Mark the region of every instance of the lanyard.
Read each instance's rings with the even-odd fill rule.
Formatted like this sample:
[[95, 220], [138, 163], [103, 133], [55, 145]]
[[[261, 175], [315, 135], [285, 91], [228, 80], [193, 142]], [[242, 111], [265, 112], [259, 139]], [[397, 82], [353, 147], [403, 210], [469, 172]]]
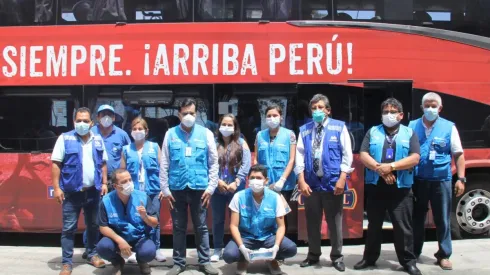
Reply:
[[389, 148], [392, 148], [392, 145], [395, 140], [397, 135], [398, 135], [398, 133], [396, 134], [391, 138], [389, 138], [389, 135], [386, 135], [386, 140], [389, 146]]

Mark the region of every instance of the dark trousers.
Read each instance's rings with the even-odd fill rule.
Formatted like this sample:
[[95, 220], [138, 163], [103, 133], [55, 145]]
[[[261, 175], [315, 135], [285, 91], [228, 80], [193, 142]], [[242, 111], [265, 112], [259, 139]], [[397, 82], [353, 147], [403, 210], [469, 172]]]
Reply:
[[325, 214], [328, 227], [328, 231], [332, 247], [330, 257], [333, 262], [339, 262], [343, 261], [342, 249], [343, 243], [342, 229], [343, 201], [343, 195], [334, 195], [333, 192], [312, 192], [310, 196], [304, 198], [304, 204], [307, 224], [308, 242], [309, 249], [307, 258], [314, 261], [318, 261], [321, 254], [321, 227], [323, 214]]
[[[98, 243], [96, 248], [98, 253], [102, 258], [107, 260], [111, 262], [111, 264], [115, 265], [119, 264], [124, 263], [124, 259], [121, 257], [119, 248], [117, 244], [111, 239], [107, 237], [103, 237]], [[136, 242], [128, 243], [131, 247], [131, 249], [136, 255], [137, 262], [151, 262], [155, 258], [156, 252], [156, 247], [153, 241], [147, 238], [142, 238]]]
[[[291, 211], [289, 214], [284, 217], [285, 221], [286, 231], [285, 231], [287, 235], [288, 230], [288, 226], [290, 223], [297, 222], [297, 221], [292, 219], [294, 218], [293, 216]], [[291, 197], [293, 192], [293, 190], [288, 190], [290, 191], [282, 191], [280, 192], [284, 197], [287, 203], [289, 204], [290, 202]], [[289, 205], [290, 207], [292, 206], [290, 205]]]
[[201, 198], [205, 190], [193, 190], [187, 187], [186, 189], [177, 191], [173, 190], [171, 192], [175, 200], [173, 204], [174, 207], [171, 212], [173, 227], [173, 258], [174, 264], [183, 267], [186, 263], [186, 236], [188, 216], [188, 208], [190, 208], [192, 222], [194, 227], [196, 244], [199, 264], [204, 264], [209, 263], [210, 259], [209, 234], [207, 226], [207, 208], [203, 208]]
[[[229, 264], [240, 261], [245, 261], [245, 259], [239, 248], [234, 240], [231, 240], [224, 249], [223, 258], [224, 261]], [[286, 237], [284, 237], [280, 244], [279, 249], [276, 256], [275, 260], [283, 260], [287, 258], [290, 258], [295, 256], [297, 252], [297, 247], [295, 243], [290, 240]], [[263, 241], [247, 239], [242, 239], [243, 243], [245, 247], [251, 250], [258, 250], [261, 248], [272, 248], [275, 244], [276, 236], [272, 236]]]
[[224, 194], [220, 192], [217, 188], [215, 192], [212, 196], [211, 201], [212, 214], [213, 228], [213, 239], [214, 249], [224, 249], [224, 232], [226, 216], [226, 210], [234, 194], [230, 193], [226, 193]]
[[368, 193], [367, 202], [368, 228], [365, 248], [364, 253], [364, 260], [371, 263], [376, 262], [380, 256], [382, 240], [382, 227], [386, 212], [388, 212], [393, 225], [395, 250], [400, 264], [404, 267], [408, 265], [415, 265], [416, 259], [413, 250], [412, 215], [413, 209], [413, 194], [410, 188], [397, 188], [396, 184], [392, 185], [378, 183], [378, 185], [366, 184], [365, 187]]
[[442, 181], [438, 182], [432, 181], [415, 180], [413, 188], [415, 199], [415, 203], [413, 217], [414, 245], [414, 252], [417, 257], [422, 253], [422, 250], [425, 239], [425, 222], [428, 209], [428, 203], [430, 202], [436, 229], [439, 248], [435, 255], [438, 258], [449, 258], [452, 253], [451, 230], [451, 217], [450, 219], [452, 203], [452, 185], [451, 181]]

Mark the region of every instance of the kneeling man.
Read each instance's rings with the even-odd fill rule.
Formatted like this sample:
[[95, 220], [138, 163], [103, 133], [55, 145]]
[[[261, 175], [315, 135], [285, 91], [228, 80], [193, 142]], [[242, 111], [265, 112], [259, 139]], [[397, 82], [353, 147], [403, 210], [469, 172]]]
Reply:
[[125, 261], [123, 257], [127, 257], [131, 256], [132, 252], [136, 252], [136, 257], [141, 273], [145, 275], [152, 273], [148, 262], [152, 261], [155, 257], [156, 251], [156, 247], [153, 241], [149, 239], [149, 234], [152, 228], [156, 227], [159, 222], [156, 209], [152, 209], [152, 205], [151, 201], [146, 193], [138, 190], [134, 190], [134, 185], [131, 176], [127, 170], [123, 169], [116, 169], [112, 175], [112, 179], [114, 190], [104, 197], [100, 203], [99, 216], [100, 233], [104, 236], [97, 245], [97, 251], [102, 258], [108, 260], [113, 264], [114, 268], [113, 275], [121, 275]]
[[[236, 274], [242, 274], [246, 273], [248, 262], [254, 261], [254, 259], [267, 259], [269, 269], [272, 275], [283, 274], [279, 266], [278, 261], [295, 256], [297, 252], [296, 244], [284, 236], [285, 234], [285, 226], [284, 217], [286, 214], [286, 207], [278, 194], [266, 187], [268, 182], [267, 176], [268, 172], [266, 167], [261, 165], [255, 165], [250, 169], [249, 176], [249, 188], [236, 193], [230, 203], [229, 207], [232, 211], [231, 216], [230, 230], [233, 238], [226, 246], [223, 255], [224, 261], [229, 264], [234, 262], [238, 262]], [[260, 257], [258, 252], [264, 252]]]

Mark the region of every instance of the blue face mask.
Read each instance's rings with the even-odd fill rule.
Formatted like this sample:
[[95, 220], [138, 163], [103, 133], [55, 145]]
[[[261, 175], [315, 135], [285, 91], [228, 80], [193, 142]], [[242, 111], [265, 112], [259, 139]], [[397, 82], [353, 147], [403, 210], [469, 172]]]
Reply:
[[90, 128], [90, 124], [83, 122], [77, 122], [79, 123], [75, 123], [75, 129], [78, 135], [79, 134], [81, 136], [86, 136], [84, 135], [88, 134]]
[[438, 108], [428, 107], [430, 108], [424, 108], [424, 117], [429, 121], [434, 121], [438, 116]]
[[325, 112], [322, 110], [315, 110], [312, 115], [314, 122], [320, 123], [323, 122], [323, 121], [325, 117]]

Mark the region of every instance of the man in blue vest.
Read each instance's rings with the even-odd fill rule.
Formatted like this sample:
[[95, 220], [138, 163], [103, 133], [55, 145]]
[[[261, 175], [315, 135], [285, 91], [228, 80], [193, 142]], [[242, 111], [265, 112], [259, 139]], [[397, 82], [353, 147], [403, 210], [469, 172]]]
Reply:
[[425, 223], [429, 200], [437, 231], [437, 236], [439, 244], [439, 250], [434, 254], [440, 267], [444, 270], [452, 270], [452, 265], [449, 259], [452, 253], [451, 234], [452, 183], [451, 158], [454, 157], [457, 171], [457, 179], [454, 189], [457, 198], [464, 193], [466, 179], [465, 174], [465, 160], [462, 145], [458, 132], [454, 123], [439, 117], [439, 113], [442, 109], [442, 100], [438, 94], [431, 92], [424, 95], [422, 99], [422, 108], [425, 114], [420, 118], [410, 122], [409, 126], [416, 134], [421, 145], [421, 153], [420, 162], [416, 168], [415, 173], [414, 193], [415, 201], [413, 218], [414, 244], [414, 253], [418, 259], [422, 251], [425, 234]]
[[81, 210], [83, 209], [87, 231], [87, 242], [88, 262], [98, 268], [105, 267], [105, 263], [96, 254], [95, 246], [98, 239], [98, 228], [96, 219], [100, 197], [107, 193], [107, 168], [106, 163], [108, 159], [102, 137], [94, 134], [89, 130], [92, 125], [89, 108], [82, 107], [76, 111], [74, 120], [75, 130], [60, 135], [56, 143], [51, 156], [52, 164], [52, 181], [54, 188], [54, 196], [58, 203], [62, 204], [63, 224], [61, 239], [62, 253], [62, 262], [63, 266], [60, 275], [70, 275], [72, 271], [72, 260], [75, 235]]
[[307, 223], [308, 243], [309, 248], [307, 257], [299, 266], [306, 267], [318, 264], [321, 253], [321, 225], [324, 211], [326, 217], [329, 235], [332, 246], [330, 257], [336, 270], [342, 272], [346, 270], [343, 261], [342, 248], [343, 244], [342, 225], [344, 191], [348, 189], [346, 182], [347, 175], [354, 170], [351, 166], [353, 160], [350, 137], [344, 122], [330, 118], [331, 108], [328, 98], [321, 94], [317, 94], [311, 99], [309, 104], [313, 120], [300, 127], [300, 132], [297, 147], [295, 172], [298, 176], [298, 190], [303, 197]]
[[149, 237], [150, 230], [159, 224], [158, 210], [154, 208], [148, 195], [143, 191], [135, 190], [134, 185], [130, 173], [126, 170], [121, 168], [114, 171], [112, 175], [112, 181], [115, 189], [102, 199], [99, 208], [99, 216], [98, 223], [103, 237], [97, 245], [97, 251], [101, 257], [111, 262], [113, 266], [113, 275], [121, 275], [125, 262], [124, 258], [128, 258], [134, 250], [140, 271], [144, 275], [151, 274], [151, 269], [148, 263], [153, 260], [156, 254], [156, 245]]
[[399, 262], [409, 274], [414, 275], [422, 274], [416, 266], [416, 260], [413, 250], [412, 217], [413, 207], [413, 196], [411, 188], [413, 183], [413, 169], [419, 162], [420, 147], [417, 137], [411, 129], [401, 124], [403, 117], [403, 108], [401, 103], [393, 98], [389, 98], [381, 104], [382, 118], [382, 125], [374, 126], [367, 132], [361, 145], [360, 158], [366, 168], [365, 175], [365, 192], [367, 196], [367, 204], [366, 209], [369, 223], [363, 259], [355, 265], [354, 269], [364, 269], [370, 266], [374, 266], [380, 255], [382, 239], [382, 226], [387, 211], [394, 229], [394, 241], [395, 249]]
[[223, 255], [224, 262], [230, 264], [238, 261], [236, 274], [245, 274], [249, 262], [254, 260], [252, 252], [260, 252], [261, 249], [265, 249], [264, 253], [270, 253], [267, 257], [269, 269], [272, 275], [283, 274], [279, 266], [278, 260], [294, 257], [298, 251], [295, 243], [288, 239], [285, 235], [286, 228], [284, 218], [287, 212], [280, 195], [265, 187], [268, 183], [268, 172], [265, 166], [258, 164], [250, 168], [249, 175], [249, 188], [243, 190], [235, 194], [232, 199], [229, 206], [231, 213], [230, 231], [233, 239], [226, 245]]
[[185, 269], [186, 261], [186, 240], [188, 209], [189, 207], [194, 228], [199, 262], [199, 269], [206, 274], [213, 275], [219, 274], [218, 270], [211, 266], [210, 261], [209, 233], [207, 226], [207, 209], [209, 201], [218, 184], [218, 172], [219, 166], [217, 149], [213, 133], [201, 125], [195, 125], [196, 115], [196, 100], [188, 98], [182, 101], [179, 107], [179, 116], [181, 124], [168, 130], [163, 141], [160, 171], [160, 180], [162, 193], [169, 203], [173, 225], [173, 244], [174, 248], [173, 255], [174, 267], [166, 274], [171, 275], [181, 274]]

